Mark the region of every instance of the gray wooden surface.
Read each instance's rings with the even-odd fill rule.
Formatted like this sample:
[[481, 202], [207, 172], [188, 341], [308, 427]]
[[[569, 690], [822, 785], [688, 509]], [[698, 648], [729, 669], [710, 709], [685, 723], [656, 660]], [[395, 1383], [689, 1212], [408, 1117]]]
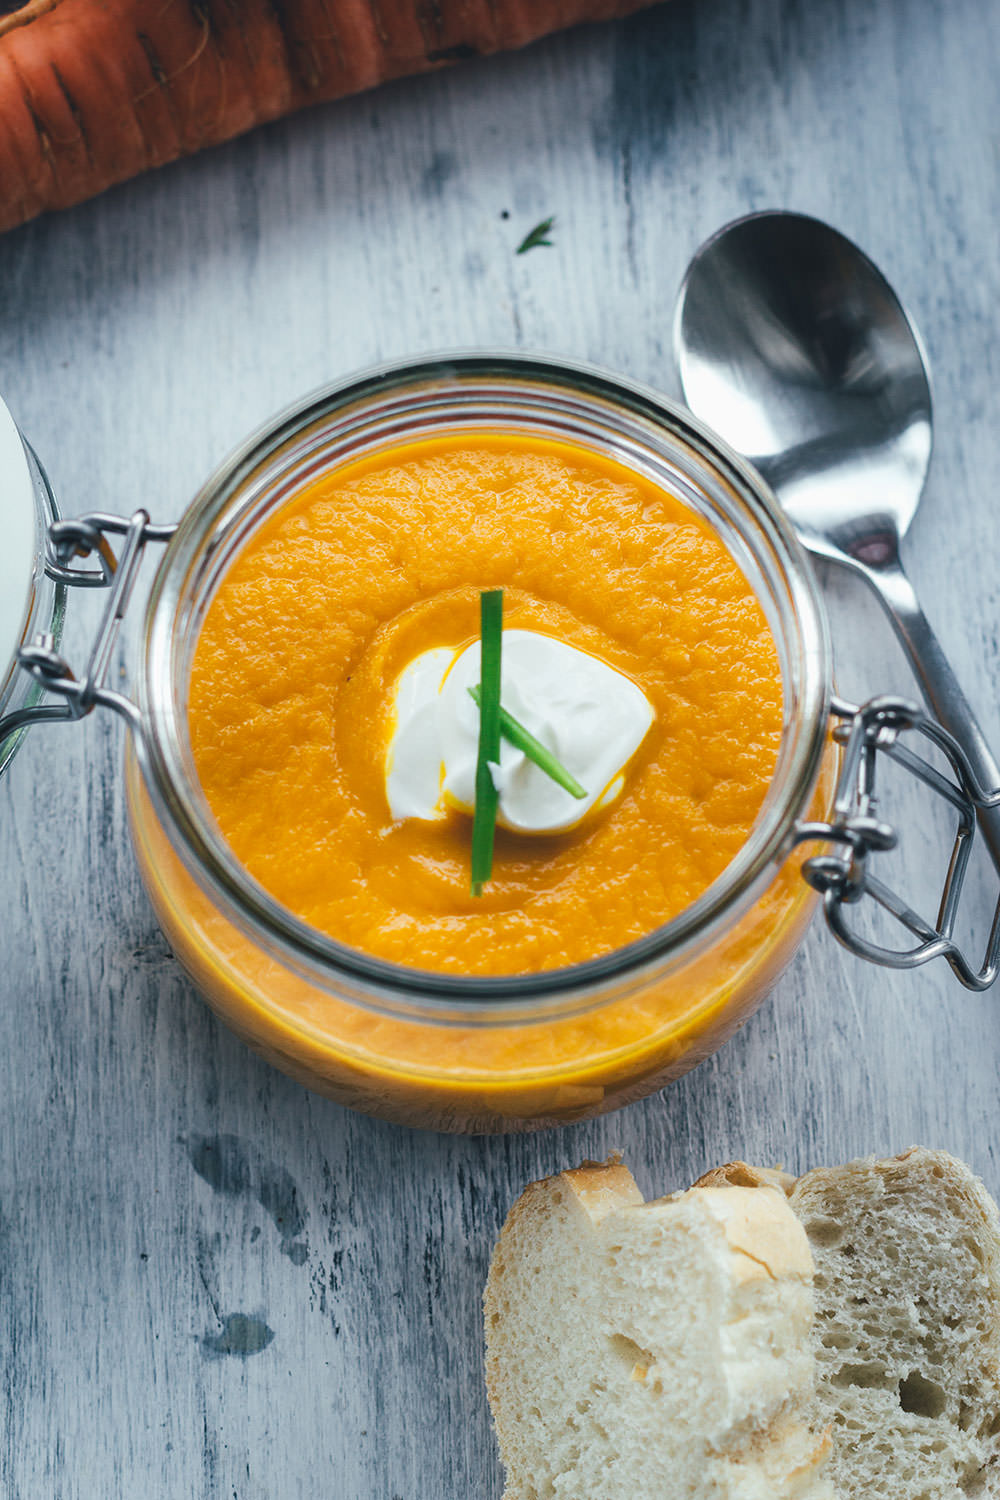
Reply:
[[[968, 997], [940, 966], [910, 976], [866, 969], [817, 928], [767, 1006], [722, 1053], [667, 1093], [599, 1122], [519, 1139], [444, 1139], [365, 1120], [308, 1094], [256, 1059], [216, 1023], [171, 960], [139, 886], [124, 822], [121, 727], [96, 717], [79, 728], [37, 730], [0, 786], [0, 1357], [7, 1395], [0, 1446], [0, 1496], [16, 1500], [206, 1497], [210, 1500], [432, 1500], [501, 1494], [480, 1375], [479, 1297], [491, 1243], [510, 1200], [529, 1178], [620, 1147], [648, 1193], [669, 1189], [733, 1154], [796, 1168], [920, 1142], [952, 1148], [1000, 1190], [999, 996]], [[1000, 472], [1000, 10], [988, 0], [674, 0], [619, 27], [595, 29], [297, 118], [0, 239], [0, 388], [47, 465], [65, 512], [146, 504], [161, 518], [175, 518], [208, 470], [256, 423], [315, 385], [381, 359], [448, 347], [501, 345], [591, 359], [673, 392], [669, 318], [683, 266], [700, 241], [729, 217], [779, 205], [820, 214], [858, 240], [890, 274], [921, 325], [936, 371], [937, 446], [927, 495], [909, 550], [915, 580], [990, 734], [999, 739], [997, 477]], [[888, 630], [856, 585], [830, 580], [842, 686], [849, 692], [909, 685]], [[906, 796], [908, 869], [929, 865], [934, 845]], [[521, 235], [553, 213], [555, 247], [514, 256]], [[78, 650], [93, 610], [78, 608], [68, 644]]]

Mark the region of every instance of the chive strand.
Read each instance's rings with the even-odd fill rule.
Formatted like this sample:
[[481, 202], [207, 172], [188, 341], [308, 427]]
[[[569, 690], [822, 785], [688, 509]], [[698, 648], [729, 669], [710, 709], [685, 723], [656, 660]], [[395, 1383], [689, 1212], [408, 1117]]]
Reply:
[[[523, 753], [544, 773], [576, 799], [586, 798], [588, 793], [551, 751], [545, 746], [518, 720], [501, 706], [499, 712], [501, 735]], [[468, 687], [468, 691], [476, 705], [480, 704], [481, 694], [480, 685]]]
[[475, 803], [471, 852], [471, 895], [481, 897], [484, 884], [491, 878], [498, 797], [490, 766], [500, 762], [500, 711], [503, 604], [503, 590], [481, 591], [481, 690], [479, 734], [475, 786]]

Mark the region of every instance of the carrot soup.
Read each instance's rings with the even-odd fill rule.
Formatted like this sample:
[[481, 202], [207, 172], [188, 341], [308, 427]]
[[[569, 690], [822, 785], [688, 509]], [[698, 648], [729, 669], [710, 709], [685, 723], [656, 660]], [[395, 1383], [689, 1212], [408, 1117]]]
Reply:
[[[782, 686], [776, 647], [760, 604], [718, 535], [674, 498], [604, 457], [537, 439], [482, 435], [404, 447], [313, 482], [248, 542], [220, 584], [202, 627], [191, 675], [189, 721], [197, 773], [221, 830], [243, 865], [282, 903], [329, 936], [391, 962], [465, 974], [527, 973], [586, 961], [644, 936], [691, 904], [723, 870], [746, 840], [773, 774], [782, 727]], [[504, 627], [561, 641], [616, 669], [639, 687], [653, 709], [653, 724], [628, 766], [620, 795], [567, 830], [542, 836], [501, 831], [491, 880], [480, 899], [469, 895], [470, 817], [457, 809], [441, 820], [392, 817], [384, 776], [395, 683], [406, 666], [429, 649], [462, 647], [479, 636], [479, 586], [505, 589]]]

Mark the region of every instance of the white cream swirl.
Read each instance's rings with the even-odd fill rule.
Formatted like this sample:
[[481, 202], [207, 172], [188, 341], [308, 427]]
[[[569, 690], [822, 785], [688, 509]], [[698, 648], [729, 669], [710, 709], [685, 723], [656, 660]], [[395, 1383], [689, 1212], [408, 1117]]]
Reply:
[[[588, 792], [585, 799], [575, 798], [504, 738], [493, 774], [499, 795], [498, 821], [516, 832], [542, 834], [569, 829], [596, 807], [606, 805], [622, 793], [625, 770], [653, 723], [654, 711], [646, 696], [629, 678], [587, 652], [535, 631], [512, 629], [503, 631], [501, 705], [547, 748]], [[480, 712], [467, 690], [480, 681], [480, 646], [478, 641], [461, 652], [439, 647], [418, 655], [402, 672], [395, 687], [395, 722], [386, 757], [386, 792], [392, 818], [435, 820], [446, 818], [450, 807], [473, 813]]]

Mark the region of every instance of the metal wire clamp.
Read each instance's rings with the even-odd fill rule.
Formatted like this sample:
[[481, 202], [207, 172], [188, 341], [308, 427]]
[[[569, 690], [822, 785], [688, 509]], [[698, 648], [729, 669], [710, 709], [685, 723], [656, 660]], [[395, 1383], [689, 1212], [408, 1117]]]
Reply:
[[[109, 707], [124, 717], [134, 729], [140, 728], [140, 715], [135, 703], [106, 686], [114, 651], [147, 544], [168, 541], [177, 528], [175, 524], [156, 525], [142, 508], [127, 518], [96, 512], [77, 519], [56, 521], [49, 527], [45, 572], [57, 582], [70, 587], [107, 588], [110, 593], [82, 676], [77, 677], [55, 647], [51, 636], [45, 634], [20, 649], [17, 659], [44, 689], [63, 698], [62, 705], [36, 704], [0, 720], [0, 741], [23, 726], [42, 721], [71, 721], [83, 718], [99, 706]], [[74, 560], [96, 557], [97, 567], [79, 567]], [[115, 535], [123, 539], [117, 554], [109, 539]]]
[[[1000, 806], [1000, 790], [982, 787], [965, 753], [953, 737], [914, 703], [896, 697], [880, 696], [858, 707], [834, 697], [830, 710], [841, 722], [832, 733], [844, 750], [831, 821], [801, 823], [796, 827], [795, 843], [823, 841], [834, 845], [834, 851], [804, 860], [803, 876], [823, 898], [825, 917], [834, 936], [851, 952], [874, 963], [898, 969], [914, 968], [942, 955], [964, 987], [978, 992], [991, 986], [1000, 971], [1000, 899], [995, 908], [983, 962], [976, 970], [954, 941], [954, 928], [975, 835], [977, 810]], [[885, 754], [946, 801], [957, 814], [957, 830], [935, 921], [930, 923], [870, 872], [870, 855], [896, 847], [896, 830], [876, 817], [876, 774], [879, 754]], [[848, 920], [848, 911], [868, 895], [917, 941], [915, 946], [893, 949], [868, 941]], [[899, 739], [912, 731], [942, 752], [953, 774], [953, 779]]]

